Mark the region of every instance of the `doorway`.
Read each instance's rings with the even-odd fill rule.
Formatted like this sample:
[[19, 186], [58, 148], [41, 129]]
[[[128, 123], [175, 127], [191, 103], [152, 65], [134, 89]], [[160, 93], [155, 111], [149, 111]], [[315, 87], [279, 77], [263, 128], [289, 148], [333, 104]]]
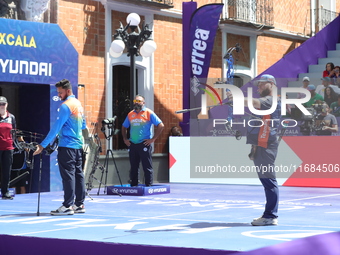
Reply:
[[[112, 67], [113, 76], [112, 97], [112, 110], [113, 116], [117, 116], [115, 126], [116, 130], [114, 133], [113, 142], [112, 146], [113, 150], [126, 150], [127, 148], [123, 140], [121, 133], [121, 127], [127, 115], [131, 111], [130, 98], [130, 67], [122, 65], [117, 65]], [[138, 73], [136, 69], [136, 92], [138, 95]]]

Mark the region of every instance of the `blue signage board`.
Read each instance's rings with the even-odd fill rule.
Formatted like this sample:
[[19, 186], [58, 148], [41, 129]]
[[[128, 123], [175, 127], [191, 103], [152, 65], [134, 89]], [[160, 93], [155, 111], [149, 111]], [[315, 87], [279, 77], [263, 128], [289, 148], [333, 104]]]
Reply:
[[0, 71], [1, 81], [41, 84], [54, 84], [64, 78], [69, 79], [73, 85], [77, 85], [78, 77], [78, 54], [74, 47], [57, 24], [24, 21], [8, 19], [0, 19]]
[[[57, 118], [58, 109], [61, 103], [57, 96], [57, 92], [54, 84], [63, 79], [68, 79], [71, 83], [73, 87], [73, 93], [77, 96], [78, 76], [78, 53], [59, 26], [55, 24], [17, 20], [0, 18], [0, 83], [7, 89], [19, 90], [16, 94], [21, 98], [9, 98], [9, 105], [13, 107], [15, 101], [17, 106], [14, 112], [19, 115], [18, 119], [21, 124], [18, 129], [23, 128], [46, 135], [49, 130]], [[41, 187], [43, 191], [52, 191], [63, 190], [56, 157], [57, 151], [49, 156], [43, 156], [43, 171]], [[39, 185], [37, 180], [33, 181], [32, 193], [37, 191]], [[33, 170], [33, 179], [37, 179], [37, 171]], [[30, 123], [30, 116], [35, 116], [36, 121]]]

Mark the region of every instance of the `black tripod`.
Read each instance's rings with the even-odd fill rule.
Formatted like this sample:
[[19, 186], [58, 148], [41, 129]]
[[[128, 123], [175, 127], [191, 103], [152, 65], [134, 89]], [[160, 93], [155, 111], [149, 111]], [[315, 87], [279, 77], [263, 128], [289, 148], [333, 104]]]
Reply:
[[[107, 178], [108, 174], [109, 162], [110, 158], [111, 158], [115, 167], [121, 186], [123, 186], [122, 183], [117, 165], [111, 147], [111, 138], [113, 137], [114, 131], [115, 130], [114, 126], [115, 116], [114, 118], [108, 119], [102, 121], [102, 126], [101, 130], [104, 134], [107, 141], [108, 139], [108, 148], [106, 151], [106, 155], [103, 166], [102, 171], [100, 182], [97, 194], [98, 196], [101, 188], [101, 184], [102, 184], [106, 187], [107, 187]], [[105, 170], [105, 182], [103, 183], [104, 172]], [[104, 188], [104, 195], [106, 191]]]

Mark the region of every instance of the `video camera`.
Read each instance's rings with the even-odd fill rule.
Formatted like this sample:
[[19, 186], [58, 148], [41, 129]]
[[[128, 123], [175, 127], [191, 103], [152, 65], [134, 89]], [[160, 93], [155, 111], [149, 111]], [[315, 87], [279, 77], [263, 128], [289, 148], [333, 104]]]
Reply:
[[299, 109], [295, 108], [295, 109], [292, 113], [292, 118], [298, 121], [301, 121], [301, 124], [299, 125], [301, 134], [307, 136], [311, 135], [311, 133], [316, 133], [314, 134], [318, 135], [325, 125], [323, 122], [319, 123], [318, 121], [317, 123], [318, 117], [319, 115], [327, 110], [327, 106], [324, 105], [326, 104], [313, 104], [311, 108], [306, 108], [310, 113], [312, 115], [304, 115]]
[[325, 104], [314, 104], [313, 107], [318, 115], [320, 113], [325, 113], [327, 110], [327, 105]]

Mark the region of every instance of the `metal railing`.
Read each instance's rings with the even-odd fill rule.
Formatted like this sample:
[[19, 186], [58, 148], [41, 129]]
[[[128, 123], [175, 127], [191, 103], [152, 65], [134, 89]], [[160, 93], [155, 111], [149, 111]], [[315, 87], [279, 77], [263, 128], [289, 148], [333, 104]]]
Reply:
[[154, 1], [165, 5], [172, 6], [173, 6], [173, 1], [171, 0], [155, 0], [157, 1], [153, 0]]
[[340, 14], [323, 8], [318, 8], [320, 9], [314, 9], [315, 21], [315, 31], [317, 32], [324, 28], [326, 26], [332, 21]]
[[175, 5], [173, 5], [173, 0], [134, 0], [132, 1], [138, 2], [138, 1], [140, 2], [147, 3], [159, 6], [168, 7], [166, 8], [171, 8]]
[[249, 23], [258, 24], [268, 26], [273, 26], [274, 22], [273, 7], [273, 0], [225, 0], [226, 6], [226, 13], [225, 18], [231, 20], [235, 20], [244, 22]]

